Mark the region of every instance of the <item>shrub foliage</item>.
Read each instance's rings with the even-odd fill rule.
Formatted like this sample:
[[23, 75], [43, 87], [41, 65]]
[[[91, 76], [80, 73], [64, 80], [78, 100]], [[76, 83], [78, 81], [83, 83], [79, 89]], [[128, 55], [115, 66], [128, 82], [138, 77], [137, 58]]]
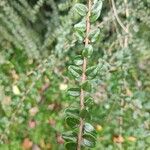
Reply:
[[24, 0], [1, 0], [0, 3], [0, 103], [0, 149], [6, 150], [10, 149], [13, 150], [28, 149], [36, 147], [43, 149], [52, 149], [56, 150], [69, 149], [87, 149], [92, 148], [96, 150], [103, 149], [113, 150], [120, 149], [135, 150], [149, 150], [150, 140], [149, 123], [150, 119], [150, 86], [149, 77], [150, 73], [149, 69], [150, 65], [150, 1], [148, 0], [91, 0], [87, 1], [83, 0]]

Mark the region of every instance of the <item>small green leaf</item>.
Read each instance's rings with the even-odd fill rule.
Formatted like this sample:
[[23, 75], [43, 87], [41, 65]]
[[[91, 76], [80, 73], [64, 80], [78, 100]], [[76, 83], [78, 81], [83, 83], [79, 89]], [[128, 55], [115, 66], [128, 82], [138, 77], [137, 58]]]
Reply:
[[68, 94], [72, 96], [77, 97], [80, 95], [80, 88], [71, 88], [69, 89], [68, 90]]
[[91, 134], [84, 134], [83, 137], [83, 145], [91, 148], [95, 147], [96, 143], [96, 138]]
[[70, 107], [72, 108], [66, 108], [65, 113], [66, 115], [73, 116], [78, 116], [79, 114], [79, 110], [80, 109], [76, 108]]
[[82, 54], [84, 57], [88, 57], [88, 58], [92, 55], [93, 51], [93, 49], [92, 45], [89, 44], [88, 46], [87, 44], [83, 50]]
[[65, 118], [67, 119], [65, 120], [67, 125], [71, 127], [74, 127], [79, 124], [79, 118], [68, 116], [70, 117]]
[[80, 117], [82, 118], [86, 118], [90, 116], [88, 109], [82, 109], [80, 112]]
[[94, 102], [94, 99], [91, 97], [86, 97], [85, 100], [85, 106], [89, 107], [93, 106]]
[[84, 128], [85, 132], [89, 132], [89, 133], [94, 131], [95, 130], [93, 126], [89, 123], [85, 123]]
[[78, 55], [80, 56], [76, 56], [74, 59], [74, 64], [79, 66], [83, 64], [83, 60], [82, 56]]
[[83, 20], [82, 21], [74, 25], [74, 29], [78, 32], [79, 31], [84, 32], [86, 29], [86, 22], [87, 21]]
[[76, 135], [73, 133], [75, 132], [69, 131], [64, 133], [63, 132], [62, 136], [64, 140], [70, 142], [68, 141], [76, 142]]
[[78, 143], [72, 142], [68, 142], [65, 144], [65, 148], [68, 150], [76, 150], [77, 144]]
[[102, 0], [96, 0], [92, 8], [92, 10], [90, 20], [91, 22], [95, 22], [99, 17], [101, 13], [102, 7]]
[[82, 43], [84, 39], [85, 33], [81, 31], [77, 31], [79, 32], [75, 32], [75, 36], [76, 36], [78, 41], [81, 43]]
[[71, 74], [73, 77], [79, 78], [81, 76], [82, 72], [81, 68], [77, 66], [70, 65], [68, 68], [68, 70]]
[[78, 3], [77, 2], [74, 6], [74, 11], [80, 15], [82, 16], [86, 16], [88, 9], [85, 5]]
[[76, 142], [76, 138], [72, 136], [74, 135], [72, 134], [63, 134], [62, 136], [65, 141], [71, 141]]
[[92, 43], [98, 40], [99, 35], [100, 33], [100, 29], [96, 29], [96, 30], [90, 32], [90, 35], [89, 35]]
[[98, 66], [94, 66], [87, 68], [86, 73], [87, 76], [91, 78], [95, 78], [98, 72]]
[[89, 81], [85, 81], [81, 86], [82, 89], [88, 92], [90, 92], [92, 88], [91, 83]]
[[90, 141], [86, 139], [83, 139], [83, 145], [86, 147], [90, 147], [91, 148], [95, 147], [95, 142]]

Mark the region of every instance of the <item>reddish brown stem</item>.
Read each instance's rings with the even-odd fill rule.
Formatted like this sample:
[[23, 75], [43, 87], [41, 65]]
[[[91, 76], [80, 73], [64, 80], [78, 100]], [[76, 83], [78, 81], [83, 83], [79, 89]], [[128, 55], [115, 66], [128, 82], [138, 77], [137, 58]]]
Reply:
[[[85, 46], [89, 44], [89, 35], [88, 37], [90, 30], [90, 23], [91, 7], [91, 0], [88, 0], [88, 12], [86, 20], [86, 31], [85, 42]], [[80, 118], [79, 130], [78, 134], [77, 143], [77, 150], [81, 150], [82, 136], [84, 123], [84, 119], [82, 118]], [[86, 76], [85, 72], [86, 72], [87, 61], [85, 57], [83, 59], [82, 74], [81, 83], [84, 83], [86, 80]], [[83, 110], [84, 108], [84, 100], [85, 94], [84, 96], [84, 91], [85, 90], [81, 89], [80, 94], [80, 110]]]

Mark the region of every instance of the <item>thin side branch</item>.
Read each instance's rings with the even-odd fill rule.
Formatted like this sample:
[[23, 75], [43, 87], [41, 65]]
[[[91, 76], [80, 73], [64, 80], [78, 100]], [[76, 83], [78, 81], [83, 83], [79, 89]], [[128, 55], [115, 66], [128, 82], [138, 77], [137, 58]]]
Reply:
[[[88, 0], [88, 12], [86, 20], [86, 33], [85, 42], [85, 46], [89, 44], [89, 39], [90, 25], [90, 21], [91, 9], [92, 3], [91, 5], [91, 0]], [[80, 119], [79, 130], [77, 142], [77, 150], [81, 150], [82, 136], [83, 131], [84, 121], [81, 117]], [[84, 83], [86, 81], [86, 77], [85, 73], [86, 71], [87, 61], [85, 57], [83, 59], [82, 74], [81, 83]], [[85, 98], [84, 94], [84, 90], [82, 89], [81, 89], [80, 96], [80, 110], [83, 110], [84, 108], [84, 96]]]
[[112, 1], [112, 6], [114, 13], [116, 19], [119, 24], [123, 30], [127, 33], [128, 33], [127, 29], [122, 22], [119, 17], [117, 11], [114, 0], [110, 0]]
[[[129, 16], [128, 2], [127, 0], [124, 0], [125, 6], [125, 11], [127, 20]], [[125, 36], [124, 47], [128, 47], [128, 35]], [[126, 27], [127, 33], [129, 33], [129, 24], [127, 22]]]

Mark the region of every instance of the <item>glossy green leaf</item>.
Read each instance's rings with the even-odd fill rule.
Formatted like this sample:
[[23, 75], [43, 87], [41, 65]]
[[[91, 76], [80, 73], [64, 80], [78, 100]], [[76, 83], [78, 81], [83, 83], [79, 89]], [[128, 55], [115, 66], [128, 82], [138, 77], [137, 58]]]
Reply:
[[96, 138], [97, 133], [94, 127], [89, 123], [85, 123], [84, 128], [84, 133], [86, 134], [90, 134]]
[[82, 56], [78, 55], [80, 56], [76, 56], [74, 59], [74, 64], [79, 66], [83, 64], [83, 60]]
[[85, 100], [85, 106], [89, 107], [93, 106], [94, 102], [94, 99], [91, 97], [86, 97]]
[[82, 72], [81, 68], [77, 66], [70, 65], [68, 68], [68, 70], [73, 77], [79, 78], [81, 76]]
[[77, 144], [78, 143], [72, 142], [67, 142], [65, 145], [66, 150], [76, 150]]
[[91, 134], [84, 134], [83, 137], [83, 144], [84, 146], [92, 148], [95, 147], [96, 143], [96, 138]]
[[72, 131], [70, 131], [63, 133], [62, 136], [64, 140], [69, 142], [70, 141], [76, 142], [76, 138], [73, 133]]
[[76, 3], [74, 7], [74, 11], [80, 15], [82, 16], [86, 16], [88, 10], [86, 6], [85, 5], [80, 3]]
[[86, 147], [94, 148], [95, 146], [95, 142], [89, 141], [91, 140], [83, 139], [83, 145]]
[[94, 4], [93, 5], [90, 19], [91, 22], [95, 22], [99, 17], [101, 13], [102, 7], [102, 0], [96, 0]]
[[83, 32], [86, 30], [86, 22], [87, 21], [83, 20], [82, 21], [74, 25], [74, 29], [78, 32], [78, 31]]
[[91, 83], [89, 81], [85, 81], [81, 86], [82, 89], [88, 92], [90, 92], [92, 89]]
[[65, 120], [67, 125], [71, 127], [75, 127], [76, 126], [79, 124], [79, 118], [70, 116], [68, 118], [67, 116]]
[[95, 130], [93, 126], [89, 123], [85, 123], [84, 128], [85, 132], [89, 132], [89, 133], [94, 131]]
[[68, 94], [72, 96], [77, 97], [80, 95], [80, 88], [71, 88], [69, 89], [68, 90]]
[[88, 109], [84, 108], [86, 109], [82, 109], [80, 112], [80, 117], [82, 118], [86, 118], [90, 116]]
[[97, 77], [96, 76], [98, 72], [98, 67], [97, 66], [93, 66], [88, 68], [87, 67], [86, 74], [87, 76], [91, 78]]
[[65, 113], [66, 115], [73, 116], [78, 116], [79, 114], [79, 109], [77, 108], [69, 107], [71, 108], [66, 108]]
[[77, 39], [81, 44], [84, 40], [85, 33], [81, 31], [77, 31], [79, 32], [75, 32], [75, 35]]
[[88, 57], [88, 58], [92, 55], [93, 51], [93, 49], [92, 45], [89, 44], [88, 46], [87, 44], [83, 50], [82, 54], [84, 57]]
[[100, 34], [100, 29], [96, 29], [96, 30], [90, 32], [90, 35], [89, 35], [92, 43], [98, 40], [98, 38]]

